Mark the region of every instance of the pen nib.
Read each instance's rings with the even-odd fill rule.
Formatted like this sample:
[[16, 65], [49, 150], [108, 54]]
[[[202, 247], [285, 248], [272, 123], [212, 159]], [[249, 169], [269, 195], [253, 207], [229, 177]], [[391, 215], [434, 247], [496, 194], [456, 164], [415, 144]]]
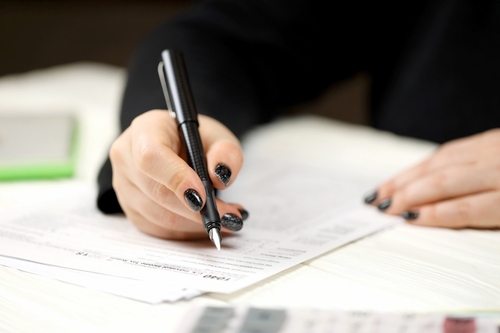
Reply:
[[215, 245], [218, 251], [220, 251], [221, 245], [221, 236], [218, 228], [213, 228], [209, 230], [209, 236], [211, 240]]

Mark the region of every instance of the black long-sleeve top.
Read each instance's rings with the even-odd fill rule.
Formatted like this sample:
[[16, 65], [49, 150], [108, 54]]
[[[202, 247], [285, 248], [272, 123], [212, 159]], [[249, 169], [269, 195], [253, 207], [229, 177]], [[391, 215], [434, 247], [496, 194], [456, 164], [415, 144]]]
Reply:
[[[157, 73], [161, 51], [168, 48], [181, 50], [184, 55], [198, 112], [216, 118], [238, 135], [257, 124], [269, 121], [283, 110], [315, 98], [333, 83], [363, 71], [371, 75], [370, 109], [372, 125], [376, 128], [440, 143], [500, 126], [500, 1], [449, 0], [392, 2], [388, 3], [351, 1], [347, 3], [331, 1], [293, 0], [210, 0], [197, 3], [174, 19], [167, 22], [142, 42], [135, 51], [128, 72], [127, 84], [123, 96], [120, 119], [123, 131], [135, 117], [149, 110], [166, 108]], [[98, 206], [103, 212], [112, 213], [121, 211], [111, 184], [112, 173], [108, 158], [98, 177], [99, 189]]]

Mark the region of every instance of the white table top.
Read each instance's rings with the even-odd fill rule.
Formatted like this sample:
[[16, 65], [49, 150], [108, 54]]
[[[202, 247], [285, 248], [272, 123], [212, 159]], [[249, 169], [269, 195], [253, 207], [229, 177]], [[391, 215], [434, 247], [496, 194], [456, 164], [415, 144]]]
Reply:
[[[169, 304], [151, 305], [0, 266], [0, 330], [10, 332], [50, 331], [55, 332], [171, 332], [186, 308], [193, 304], [249, 304], [261, 306], [294, 306], [332, 309], [405, 312], [419, 312], [500, 311], [500, 233], [496, 231], [452, 230], [418, 227], [402, 224], [325, 254], [233, 294], [208, 294], [186, 301]], [[98, 64], [80, 63], [0, 78], [0, 113], [19, 112], [50, 112], [54, 110], [72, 110], [79, 116], [82, 133], [78, 170], [74, 179], [58, 181], [0, 183], [0, 208], [29, 207], [43, 189], [59, 182], [80, 182], [94, 184], [98, 170], [117, 131], [119, 102], [124, 82], [123, 69]], [[244, 146], [251, 162], [252, 156], [289, 152], [297, 157], [327, 165], [334, 165], [354, 174], [367, 174], [382, 180], [424, 158], [435, 148], [434, 144], [399, 137], [367, 128], [315, 117], [284, 118], [247, 135]], [[328, 142], [329, 154], [324, 154], [320, 144]]]

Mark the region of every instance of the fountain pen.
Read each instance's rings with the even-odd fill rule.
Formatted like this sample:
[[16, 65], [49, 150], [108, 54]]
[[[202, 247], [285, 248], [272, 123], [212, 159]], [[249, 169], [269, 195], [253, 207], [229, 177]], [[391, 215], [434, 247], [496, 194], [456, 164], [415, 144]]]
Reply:
[[182, 53], [177, 50], [167, 50], [162, 51], [161, 60], [158, 66], [158, 72], [166, 102], [170, 115], [176, 119], [178, 127], [187, 155], [188, 164], [193, 168], [200, 178], [204, 186], [206, 194], [206, 199], [205, 204], [200, 212], [205, 230], [216, 247], [220, 252], [221, 242], [221, 237], [220, 233], [221, 225], [220, 216], [217, 209], [215, 191], [208, 173], [206, 158], [198, 129], [199, 125], [198, 121], [198, 117], [189, 83], [186, 67]]

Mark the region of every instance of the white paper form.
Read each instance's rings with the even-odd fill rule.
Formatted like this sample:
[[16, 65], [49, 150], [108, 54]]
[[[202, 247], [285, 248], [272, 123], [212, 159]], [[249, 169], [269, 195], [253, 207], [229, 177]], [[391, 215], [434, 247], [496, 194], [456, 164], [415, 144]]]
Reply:
[[[155, 283], [89, 272], [14, 258], [2, 256], [0, 254], [0, 264], [34, 274], [97, 290], [140, 301], [155, 304], [166, 302], [173, 302], [183, 299], [189, 299], [201, 295], [199, 291], [178, 287], [171, 287], [163, 283]], [[36, 206], [43, 206], [48, 211], [71, 211], [86, 214], [94, 209], [91, 202], [86, 199], [96, 197], [95, 189], [84, 182], [76, 181], [62, 181], [58, 182], [43, 182], [32, 184], [17, 184], [8, 190], [11, 198], [21, 197]], [[24, 210], [25, 205], [19, 205], [10, 209], [14, 211]], [[0, 201], [5, 200], [8, 196], [3, 196]]]
[[169, 287], [169, 285], [164, 283], [155, 283], [89, 272], [71, 269], [62, 267], [43, 264], [25, 260], [0, 256], [0, 265], [11, 267], [27, 272], [51, 278], [73, 284], [102, 291], [135, 300], [152, 304], [158, 304], [164, 302], [175, 302], [184, 299], [189, 299], [201, 295], [199, 291], [176, 287]]
[[228, 293], [238, 290], [327, 251], [399, 222], [399, 218], [390, 218], [360, 204], [362, 193], [370, 185], [363, 181], [335, 176], [330, 170], [312, 169], [308, 166], [285, 164], [264, 167], [264, 172], [242, 174], [241, 185], [226, 195], [245, 204], [252, 214], [242, 232], [223, 237], [223, 249], [219, 253], [208, 239], [188, 242], [162, 240], [140, 233], [126, 218], [105, 216], [82, 203], [93, 203], [93, 191], [83, 191], [67, 194], [67, 201], [30, 209], [29, 213], [18, 209], [3, 212], [0, 218], [0, 254], [6, 256], [58, 266], [98, 273], [160, 283], [202, 291]]

